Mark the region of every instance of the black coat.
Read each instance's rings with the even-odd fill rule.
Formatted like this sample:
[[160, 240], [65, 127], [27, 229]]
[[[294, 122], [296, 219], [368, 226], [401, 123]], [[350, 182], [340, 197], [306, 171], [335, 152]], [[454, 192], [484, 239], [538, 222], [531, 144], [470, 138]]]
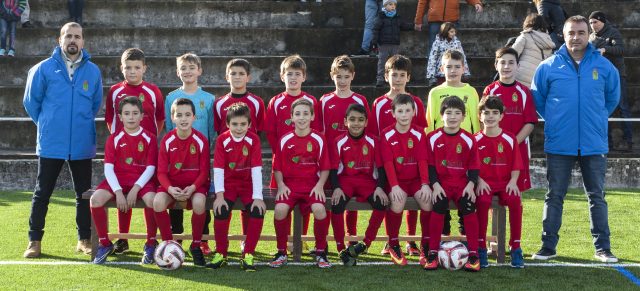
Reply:
[[591, 34], [589, 40], [597, 49], [604, 48], [605, 52], [604, 56], [617, 68], [621, 77], [626, 77], [624, 58], [624, 44], [620, 31], [608, 23], [605, 23], [601, 31], [597, 33], [593, 32]]
[[404, 22], [397, 12], [393, 17], [387, 17], [383, 11], [378, 12], [378, 17], [374, 26], [374, 33], [372, 43], [380, 45], [384, 45], [388, 44], [395, 45], [400, 45], [400, 31], [408, 31], [414, 29], [414, 24], [409, 22]]

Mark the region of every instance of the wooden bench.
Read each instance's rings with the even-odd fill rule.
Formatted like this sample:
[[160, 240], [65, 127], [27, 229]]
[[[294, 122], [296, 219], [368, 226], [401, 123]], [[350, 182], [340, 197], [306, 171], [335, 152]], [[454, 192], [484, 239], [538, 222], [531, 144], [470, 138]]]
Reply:
[[[494, 197], [492, 203], [492, 234], [486, 238], [492, 254], [496, 259], [498, 263], [505, 263], [506, 223], [506, 209], [498, 203], [498, 198]], [[315, 241], [313, 235], [302, 236], [302, 216], [298, 207], [295, 207], [293, 214], [293, 234], [289, 236], [289, 240], [293, 243], [293, 249], [292, 253], [294, 261], [299, 262], [302, 256], [302, 245], [303, 241]], [[109, 240], [120, 239], [146, 239], [146, 234], [142, 233], [108, 233]], [[275, 205], [275, 199], [276, 191], [271, 189], [266, 188], [263, 192], [264, 201], [268, 210], [273, 210]], [[371, 206], [367, 203], [360, 203], [352, 199], [346, 206], [346, 210], [372, 210]], [[94, 255], [97, 251], [98, 243], [98, 237], [95, 231], [95, 227], [92, 222], [91, 240], [93, 252], [92, 253], [92, 261]], [[412, 198], [408, 198], [405, 206], [405, 210], [418, 210], [420, 209], [416, 201]], [[466, 236], [442, 236], [442, 241], [466, 241]], [[421, 241], [421, 236], [417, 235], [413, 236], [401, 235], [398, 240], [405, 241]], [[211, 210], [215, 197], [215, 193], [209, 193], [206, 204], [207, 211]], [[191, 240], [193, 237], [189, 234], [173, 234], [175, 240]], [[266, 241], [276, 241], [275, 234], [262, 234], [259, 240]], [[358, 241], [362, 240], [364, 236], [345, 236], [345, 241]], [[244, 240], [246, 236], [233, 234], [229, 236], [229, 240]], [[83, 193], [83, 199], [89, 199], [93, 193], [93, 189]], [[245, 208], [238, 200], [234, 205], [234, 210], [240, 210]], [[182, 209], [186, 208], [186, 202], [175, 204], [174, 209]], [[144, 202], [138, 200], [133, 208], [144, 208]], [[388, 237], [384, 235], [376, 237], [376, 241], [387, 241]], [[105, 208], [116, 207], [115, 201], [111, 201], [105, 205]], [[214, 241], [214, 235], [204, 235], [202, 239]], [[331, 209], [330, 199], [327, 199], [326, 205], [327, 209]], [[449, 206], [450, 209], [457, 209], [452, 201]], [[334, 241], [333, 235], [328, 235], [327, 240]], [[267, 221], [265, 225], [271, 225]], [[160, 239], [159, 233], [157, 238]]]

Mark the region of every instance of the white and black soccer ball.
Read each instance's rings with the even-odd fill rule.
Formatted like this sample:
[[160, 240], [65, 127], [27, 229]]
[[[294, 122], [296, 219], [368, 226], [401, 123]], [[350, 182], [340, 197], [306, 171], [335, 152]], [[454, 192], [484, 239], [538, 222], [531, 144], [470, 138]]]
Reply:
[[469, 253], [465, 245], [457, 241], [450, 241], [442, 244], [438, 252], [438, 256], [439, 264], [446, 269], [453, 271], [462, 268], [468, 259]]
[[158, 267], [161, 269], [169, 271], [171, 270], [175, 270], [181, 267], [184, 261], [185, 257], [185, 253], [180, 244], [172, 240], [161, 242], [156, 248], [154, 255], [155, 261]]

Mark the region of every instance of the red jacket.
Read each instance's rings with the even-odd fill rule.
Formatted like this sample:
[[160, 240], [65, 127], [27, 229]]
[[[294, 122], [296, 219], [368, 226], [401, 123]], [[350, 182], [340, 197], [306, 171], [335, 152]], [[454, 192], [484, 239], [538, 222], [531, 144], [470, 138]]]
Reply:
[[[428, 22], [456, 22], [459, 18], [459, 5], [461, 1], [457, 0], [419, 0], [418, 2], [416, 14], [414, 22], [419, 25], [423, 23], [423, 18], [426, 6], [428, 5], [428, 14], [427, 16]], [[465, 0], [470, 5], [482, 4], [480, 0]]]

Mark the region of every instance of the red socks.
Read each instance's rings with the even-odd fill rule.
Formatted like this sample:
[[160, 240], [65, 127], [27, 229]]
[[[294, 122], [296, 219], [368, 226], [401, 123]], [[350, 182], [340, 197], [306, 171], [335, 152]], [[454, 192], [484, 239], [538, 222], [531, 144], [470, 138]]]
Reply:
[[133, 209], [128, 210], [125, 214], [125, 212], [117, 211], [118, 227], [118, 232], [121, 233], [129, 233]]
[[302, 224], [303, 229], [302, 230], [302, 235], [307, 235], [308, 233], [309, 226], [310, 220], [311, 211], [309, 210], [308, 212], [304, 211], [302, 211], [302, 215], [303, 219]]
[[478, 219], [475, 212], [470, 214], [463, 216], [463, 220], [467, 241], [467, 247], [469, 252], [473, 252], [477, 253], [478, 247], [478, 230], [479, 228], [478, 223]]
[[277, 246], [278, 251], [282, 253], [287, 253], [287, 247], [288, 235], [290, 231], [291, 226], [290, 225], [290, 219], [286, 218], [281, 220], [276, 220], [274, 217], [274, 225], [276, 234]]
[[[345, 214], [343, 213], [335, 214], [337, 213], [331, 213], [331, 224], [333, 229], [334, 237], [336, 243], [337, 251], [339, 252], [345, 249], [344, 239], [345, 235], [345, 225], [344, 218]], [[347, 213], [347, 219], [349, 216], [347, 211]]]
[[[444, 214], [440, 214], [432, 210], [430, 217], [429, 234], [429, 251], [438, 251], [440, 243], [441, 237], [444, 221]], [[465, 226], [465, 232], [466, 230], [466, 224]]]
[[248, 225], [243, 255], [248, 253], [253, 254], [254, 252], [261, 234], [263, 225], [263, 218], [258, 218], [248, 217]]
[[193, 211], [191, 221], [192, 225], [192, 229], [193, 243], [198, 243], [198, 247], [202, 239], [205, 220], [206, 218], [206, 213], [198, 214], [194, 213]]
[[399, 234], [399, 230], [402, 220], [402, 213], [396, 213], [390, 210], [386, 210], [386, 220], [385, 224], [389, 238], [389, 244], [391, 247], [400, 245], [399, 244], [398, 238]]
[[421, 209], [420, 214], [421, 232], [422, 234], [420, 247], [422, 250], [423, 246], [428, 245], [429, 241], [429, 229], [430, 219], [432, 211], [422, 211]]
[[358, 215], [358, 211], [352, 210], [347, 210], [346, 213], [346, 226], [347, 228], [346, 233], [349, 235], [357, 235], [357, 227]]
[[405, 220], [407, 224], [407, 234], [410, 235], [414, 235], [416, 234], [418, 215], [418, 211], [416, 210], [407, 210], [409, 211], [405, 211]]
[[330, 218], [328, 210], [325, 218], [321, 220], [314, 218], [314, 235], [316, 243], [316, 253], [320, 253], [324, 252], [327, 248], [327, 237], [330, 224]]
[[155, 212], [155, 220], [158, 227], [160, 231], [161, 235], [163, 241], [172, 240], [173, 240], [173, 238], [171, 228], [170, 218], [168, 213], [167, 210], [163, 210], [165, 211]]
[[147, 238], [146, 244], [151, 245], [155, 244], [156, 240], [157, 226], [154, 215], [154, 211], [153, 208], [149, 208], [145, 207], [143, 211], [144, 214], [146, 230]]
[[107, 216], [106, 211], [104, 207], [91, 207], [90, 209], [93, 220], [96, 228], [96, 232], [98, 236], [100, 244], [105, 247], [111, 245], [111, 241], [108, 239]]
[[385, 212], [387, 211], [382, 210], [378, 210], [374, 209], [369, 220], [369, 224], [367, 228], [365, 233], [365, 237], [362, 241], [369, 247], [376, 237], [381, 224], [385, 217]]
[[225, 257], [227, 256], [229, 243], [228, 238], [228, 233], [230, 222], [230, 218], [224, 219], [220, 219], [214, 218], [214, 224], [213, 222], [214, 230], [214, 234], [216, 245], [216, 252], [219, 253]]

